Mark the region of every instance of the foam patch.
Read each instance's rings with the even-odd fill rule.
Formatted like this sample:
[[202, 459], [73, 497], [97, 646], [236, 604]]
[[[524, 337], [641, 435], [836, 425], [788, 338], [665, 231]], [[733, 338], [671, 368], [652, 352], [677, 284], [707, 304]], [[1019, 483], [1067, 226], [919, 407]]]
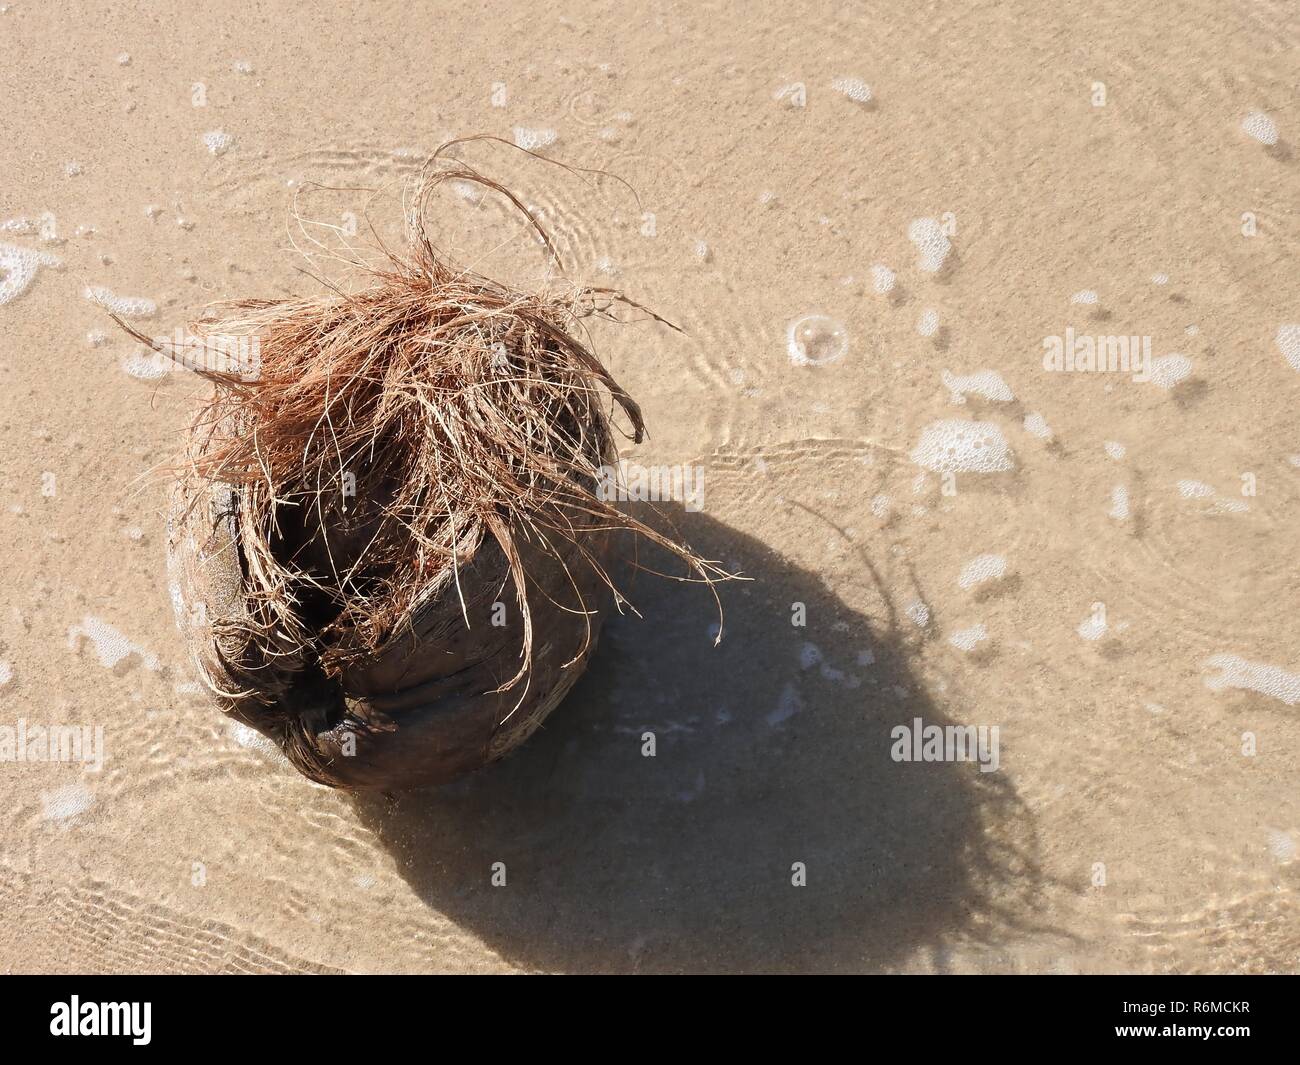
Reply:
[[555, 130], [542, 128], [515, 127], [513, 131], [514, 141], [517, 146], [526, 150], [534, 151], [551, 146], [557, 141], [558, 135]]
[[67, 632], [68, 646], [76, 651], [84, 638], [91, 641], [101, 666], [111, 669], [132, 655], [138, 655], [147, 669], [157, 671], [161, 664], [155, 655], [130, 641], [124, 634], [112, 626], [90, 615], [85, 615], [80, 624], [71, 626]]
[[1300, 323], [1288, 323], [1279, 326], [1275, 338], [1275, 342], [1278, 349], [1293, 369], [1300, 371]]
[[42, 266], [58, 269], [62, 268], [62, 261], [50, 254], [10, 245], [0, 244], [0, 305], [7, 304], [25, 293], [35, 281], [38, 271]]
[[916, 247], [919, 255], [918, 268], [923, 271], [933, 273], [941, 270], [951, 249], [951, 243], [940, 225], [934, 218], [916, 218], [909, 226], [908, 237]]
[[94, 805], [94, 796], [88, 787], [79, 783], [41, 792], [42, 816], [45, 820], [61, 821], [74, 817], [89, 810]]
[[1187, 356], [1175, 352], [1152, 360], [1150, 374], [1150, 383], [1165, 390], [1171, 389], [1189, 377], [1194, 367], [1193, 361]]
[[925, 469], [939, 473], [989, 473], [1009, 471], [1015, 467], [1007, 442], [1000, 429], [994, 423], [958, 420], [942, 420], [924, 428], [919, 443], [909, 455], [914, 462]]
[[994, 554], [983, 554], [969, 561], [963, 568], [958, 579], [958, 586], [964, 590], [986, 582], [1002, 579], [1006, 571], [1006, 561], [1003, 556]]
[[1053, 434], [1052, 430], [1041, 413], [1032, 412], [1025, 417], [1023, 424], [1025, 431], [1038, 438], [1051, 440]]
[[1102, 618], [1094, 614], [1087, 618], [1077, 626], [1076, 631], [1083, 640], [1096, 641], [1105, 635], [1108, 630], [1107, 622]]
[[832, 88], [854, 102], [861, 103], [867, 103], [871, 101], [872, 95], [870, 88], [861, 78], [843, 76], [834, 78], [831, 84]]
[[1111, 498], [1111, 508], [1108, 513], [1111, 518], [1122, 521], [1127, 520], [1130, 514], [1128, 491], [1126, 485], [1117, 485], [1112, 489]]
[[213, 130], [204, 134], [203, 139], [204, 144], [213, 156], [221, 156], [234, 145], [234, 137], [220, 130]]
[[1279, 132], [1275, 122], [1270, 116], [1263, 112], [1255, 111], [1247, 115], [1242, 121], [1241, 128], [1246, 134], [1255, 140], [1267, 146], [1275, 146], [1279, 140]]
[[106, 287], [98, 286], [87, 286], [82, 294], [90, 301], [123, 318], [152, 318], [157, 312], [157, 305], [154, 301], [144, 298], [118, 296]]
[[1209, 657], [1203, 664], [1203, 668], [1218, 670], [1216, 674], [1203, 677], [1205, 686], [1214, 692], [1227, 689], [1250, 690], [1280, 701], [1289, 707], [1300, 703], [1300, 674], [1290, 673], [1277, 666], [1247, 660], [1235, 654], [1222, 653]]
[[982, 370], [969, 375], [957, 376], [944, 369], [941, 375], [944, 385], [949, 389], [952, 403], [965, 404], [967, 393], [987, 400], [999, 402], [1009, 402], [1015, 399], [1013, 392], [997, 372], [992, 370]]
[[985, 626], [981, 623], [966, 629], [960, 630], [951, 635], [948, 642], [953, 646], [961, 650], [969, 652], [989, 637]]

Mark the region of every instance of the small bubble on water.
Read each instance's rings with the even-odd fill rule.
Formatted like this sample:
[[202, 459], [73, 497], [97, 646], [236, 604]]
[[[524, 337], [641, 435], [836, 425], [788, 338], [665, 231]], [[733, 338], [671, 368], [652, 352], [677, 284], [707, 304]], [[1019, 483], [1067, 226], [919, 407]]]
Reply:
[[787, 349], [791, 362], [795, 365], [821, 365], [838, 360], [848, 351], [848, 334], [843, 324], [828, 316], [815, 314], [803, 317], [791, 323], [787, 332]]

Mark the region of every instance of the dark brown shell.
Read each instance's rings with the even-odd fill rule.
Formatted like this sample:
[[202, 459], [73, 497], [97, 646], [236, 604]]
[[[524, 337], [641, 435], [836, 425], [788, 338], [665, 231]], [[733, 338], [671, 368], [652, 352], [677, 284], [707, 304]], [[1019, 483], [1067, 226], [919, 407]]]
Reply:
[[[304, 775], [323, 784], [350, 789], [400, 789], [439, 784], [503, 757], [536, 730], [582, 674], [595, 647], [608, 590], [599, 568], [583, 557], [579, 545], [602, 564], [608, 558], [609, 532], [592, 530], [579, 541], [558, 545], [564, 560], [520, 540], [523, 569], [528, 575], [534, 642], [531, 668], [525, 677], [506, 691], [497, 691], [519, 671], [522, 632], [505, 556], [492, 538], [485, 539], [470, 564], [460, 569], [459, 581], [418, 611], [410, 628], [392, 637], [380, 652], [343, 668], [339, 676], [327, 677], [310, 651], [286, 645], [270, 660], [252, 635], [233, 488], [180, 482], [169, 519], [168, 565], [176, 617], [195, 663], [226, 714], [271, 738]], [[494, 604], [500, 602], [510, 623], [494, 626]]]

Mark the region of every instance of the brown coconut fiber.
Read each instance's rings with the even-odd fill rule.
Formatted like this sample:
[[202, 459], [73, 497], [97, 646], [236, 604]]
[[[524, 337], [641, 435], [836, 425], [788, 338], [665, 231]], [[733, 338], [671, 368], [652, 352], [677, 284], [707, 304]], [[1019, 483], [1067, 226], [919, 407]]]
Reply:
[[[256, 337], [261, 362], [257, 374], [199, 368], [215, 389], [194, 420], [173, 496], [168, 541], [173, 600], [193, 657], [224, 712], [271, 738], [307, 778], [336, 787], [394, 789], [436, 784], [493, 761], [523, 742], [558, 704], [586, 667], [609, 605], [625, 606], [609, 574], [612, 540], [621, 530], [657, 542], [688, 564], [685, 579], [712, 583], [725, 573], [597, 495], [599, 468], [617, 463], [616, 411], [639, 442], [645, 429], [640, 410], [578, 335], [583, 320], [638, 306], [610, 289], [520, 292], [450, 263], [428, 239], [422, 220], [426, 195], [446, 180], [475, 181], [514, 203], [551, 248], [533, 216], [502, 186], [447, 155], [447, 144], [426, 165], [407, 250], [388, 257], [356, 294], [225, 303], [195, 328], [207, 336]], [[119, 321], [138, 341], [154, 343]]]

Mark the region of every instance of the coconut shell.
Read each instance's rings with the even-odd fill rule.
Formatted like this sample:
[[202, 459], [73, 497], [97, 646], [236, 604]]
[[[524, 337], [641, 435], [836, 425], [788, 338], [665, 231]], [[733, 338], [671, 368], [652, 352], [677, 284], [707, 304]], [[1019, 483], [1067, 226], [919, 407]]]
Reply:
[[329, 678], [309, 651], [285, 645], [273, 656], [259, 650], [266, 641], [254, 639], [234, 488], [185, 480], [175, 491], [168, 529], [168, 565], [177, 620], [196, 665], [226, 714], [272, 739], [304, 775], [323, 784], [350, 789], [400, 789], [440, 784], [505, 756], [536, 730], [580, 677], [595, 647], [608, 590], [598, 568], [582, 557], [580, 546], [601, 563], [608, 557], [609, 532], [593, 530], [561, 548], [559, 557], [521, 540], [521, 562], [530, 582], [529, 597], [535, 643], [531, 666], [521, 682], [499, 691], [520, 669], [521, 629], [507, 562], [497, 542], [487, 537], [457, 580], [415, 613], [408, 629], [394, 635], [377, 653], [360, 657]]

